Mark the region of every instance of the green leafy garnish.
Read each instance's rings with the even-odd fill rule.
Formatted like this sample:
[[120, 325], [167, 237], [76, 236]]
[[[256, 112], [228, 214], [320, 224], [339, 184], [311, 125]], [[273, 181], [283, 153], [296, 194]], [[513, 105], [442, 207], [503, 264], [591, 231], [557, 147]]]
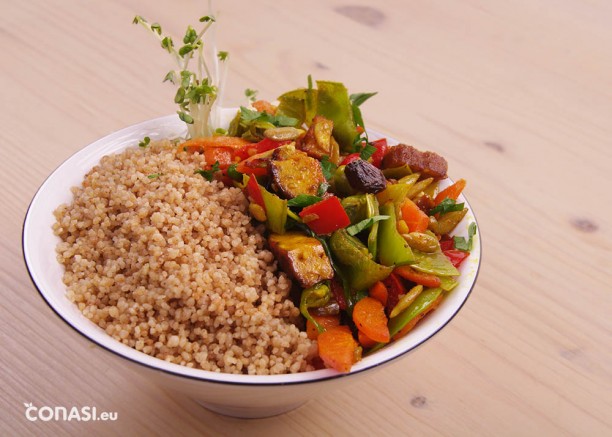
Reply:
[[379, 221], [386, 220], [391, 217], [387, 215], [376, 215], [363, 220], [357, 223], [346, 228], [349, 235], [354, 236], [366, 229], [370, 227], [375, 223]]
[[305, 207], [319, 202], [323, 199], [321, 197], [303, 194], [300, 194], [295, 197], [287, 201], [287, 205], [290, 207]]
[[216, 161], [210, 169], [206, 170], [200, 169], [195, 171], [194, 173], [199, 174], [207, 180], [212, 181], [214, 177], [214, 174], [220, 171], [220, 165], [218, 161]]
[[149, 138], [151, 137], [145, 136], [142, 141], [139, 142], [138, 146], [142, 148], [146, 148], [150, 143], [151, 139]]
[[324, 182], [320, 184], [318, 189], [317, 192], [317, 196], [321, 197], [322, 196], [326, 193], [330, 186], [330, 184], [326, 182]]
[[377, 150], [377, 148], [370, 143], [368, 142], [362, 150], [361, 148], [360, 154], [360, 158], [365, 161], [367, 161]]
[[243, 178], [242, 173], [236, 170], [237, 166], [237, 162], [229, 166], [227, 170], [227, 176], [234, 180], [238, 181], [242, 181]]
[[453, 211], [460, 211], [464, 209], [464, 203], [456, 203], [455, 199], [446, 198], [436, 206], [429, 211], [430, 216], [440, 213], [442, 214]]
[[359, 93], [351, 94], [349, 97], [352, 104], [358, 107], [370, 98], [376, 95], [378, 93], [376, 92], [373, 92], [369, 93]]
[[476, 234], [477, 226], [475, 222], [471, 222], [468, 228], [468, 241], [463, 237], [457, 236], [453, 237], [454, 243], [454, 247], [459, 250], [466, 251], [472, 251], [473, 239], [474, 235]]
[[[200, 23], [205, 23], [198, 32], [193, 26], [188, 26], [182, 39], [182, 45], [175, 47], [175, 42], [171, 37], [164, 34], [161, 26], [157, 23], [149, 24], [147, 20], [140, 16], [136, 16], [133, 21], [134, 24], [140, 24], [160, 40], [161, 47], [169, 53], [177, 64], [177, 68], [167, 73], [163, 80], [178, 86], [174, 100], [179, 106], [177, 113], [180, 119], [188, 125], [188, 133], [191, 138], [211, 136], [215, 130], [212, 125], [217, 115], [217, 108], [216, 104], [219, 93], [219, 89], [222, 85], [221, 80], [224, 76], [219, 70], [218, 61], [224, 62], [228, 57], [228, 52], [222, 51], [216, 52], [216, 56], [212, 59], [215, 68], [210, 68], [203, 49], [204, 45], [203, 36], [216, 20], [210, 16], [204, 16], [199, 19]], [[196, 67], [190, 72], [189, 67], [192, 60], [194, 60]]]
[[164, 174], [162, 173], [153, 173], [155, 174], [150, 174], [146, 176], [150, 179], [155, 179]]
[[294, 127], [298, 125], [298, 120], [294, 118], [282, 115], [272, 115], [265, 112], [258, 112], [258, 111], [249, 109], [243, 106], [240, 107], [242, 121], [249, 123], [250, 122], [260, 122], [269, 123], [275, 127], [283, 127], [287, 126]]
[[324, 155], [320, 161], [320, 165], [324, 176], [326, 180], [330, 180], [332, 177], [337, 167], [334, 163], [330, 161], [328, 155]]

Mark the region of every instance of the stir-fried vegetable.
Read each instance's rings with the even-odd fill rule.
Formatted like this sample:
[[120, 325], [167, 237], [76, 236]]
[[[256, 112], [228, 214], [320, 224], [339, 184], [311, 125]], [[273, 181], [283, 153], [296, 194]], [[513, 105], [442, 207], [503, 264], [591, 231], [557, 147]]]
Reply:
[[279, 106], [258, 99], [251, 108], [241, 107], [229, 130], [230, 136], [200, 138], [186, 142], [176, 151], [203, 154], [203, 176], [220, 179], [243, 188], [249, 201], [249, 210], [254, 220], [264, 223], [269, 231], [268, 242], [282, 269], [293, 279], [300, 296], [300, 310], [305, 319], [309, 337], [317, 340], [321, 359], [325, 366], [344, 372], [360, 359], [363, 347], [370, 353], [406, 334], [457, 285], [458, 268], [469, 255], [476, 230], [472, 224], [466, 238], [449, 235], [466, 214], [465, 204], [457, 200], [466, 184], [462, 179], [438, 192], [438, 181], [446, 177], [446, 160], [431, 152], [421, 152], [406, 145], [396, 154], [384, 139], [369, 142], [359, 106], [375, 93], [349, 94], [343, 84], [318, 80], [315, 87], [309, 77], [308, 87], [294, 90], [279, 96]]

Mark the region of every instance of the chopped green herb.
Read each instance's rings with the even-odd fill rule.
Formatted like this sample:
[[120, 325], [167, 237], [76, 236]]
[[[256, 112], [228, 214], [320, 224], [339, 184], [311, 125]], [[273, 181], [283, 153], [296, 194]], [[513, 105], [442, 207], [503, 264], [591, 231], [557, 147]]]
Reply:
[[474, 235], [476, 234], [477, 226], [475, 222], [471, 222], [468, 228], [468, 241], [463, 237], [457, 236], [453, 237], [454, 243], [455, 248], [459, 250], [466, 251], [472, 251], [473, 239]]
[[242, 121], [247, 123], [260, 122], [269, 123], [276, 127], [283, 127], [288, 126], [293, 127], [297, 126], [299, 121], [294, 118], [282, 115], [272, 115], [265, 112], [258, 112], [258, 111], [249, 109], [243, 106], [240, 107]]
[[150, 174], [146, 176], [150, 179], [155, 179], [164, 174], [162, 173], [153, 173], [155, 174]]
[[220, 61], [224, 61], [228, 59], [229, 53], [226, 51], [219, 51], [217, 55], [217, 56]]
[[323, 199], [321, 197], [303, 194], [299, 194], [299, 195], [287, 201], [287, 205], [290, 207], [305, 207], [319, 202]]
[[145, 136], [142, 141], [140, 141], [138, 145], [142, 148], [146, 148], [150, 143], [150, 137], [146, 136]]
[[377, 92], [373, 92], [369, 93], [358, 93], [352, 94], [349, 96], [350, 100], [353, 105], [359, 106], [369, 99], [377, 94]]
[[356, 235], [360, 232], [370, 227], [375, 223], [379, 221], [386, 220], [391, 217], [387, 215], [377, 215], [363, 220], [359, 222], [346, 228], [347, 233], [352, 236]]
[[334, 163], [330, 161], [328, 156], [323, 156], [320, 162], [321, 167], [323, 174], [326, 179], [326, 180], [330, 180], [332, 177], [337, 167]]
[[443, 214], [449, 212], [456, 211], [460, 211], [464, 209], [464, 203], [456, 203], [455, 199], [446, 198], [436, 206], [429, 211], [429, 215], [431, 216], [439, 213]]
[[237, 162], [229, 166], [227, 170], [227, 176], [234, 180], [241, 181], [242, 181], [243, 177], [242, 173], [241, 173], [236, 170], [237, 166]]
[[217, 160], [210, 169], [206, 170], [195, 170], [194, 174], [195, 173], [199, 174], [207, 180], [212, 181], [216, 172], [220, 171], [220, 165], [218, 161]]
[[330, 184], [326, 182], [322, 182], [324, 183], [321, 183], [317, 191], [317, 196], [321, 197], [322, 196], [326, 193], [330, 186]]
[[214, 132], [215, 135], [219, 135], [223, 136], [228, 134], [227, 130], [223, 128], [216, 128]]
[[360, 151], [360, 158], [365, 161], [366, 161], [377, 151], [376, 147], [369, 143], [367, 143], [365, 147]]

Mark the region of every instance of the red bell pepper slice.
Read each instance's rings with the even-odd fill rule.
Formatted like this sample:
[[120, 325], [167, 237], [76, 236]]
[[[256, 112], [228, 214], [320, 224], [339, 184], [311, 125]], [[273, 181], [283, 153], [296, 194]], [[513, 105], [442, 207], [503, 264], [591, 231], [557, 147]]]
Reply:
[[248, 181], [246, 188], [247, 193], [250, 198], [266, 212], [265, 204], [261, 190], [261, 188], [258, 183], [256, 178], [253, 176], [251, 176]]
[[384, 156], [387, 152], [388, 148], [387, 140], [385, 138], [377, 140], [370, 143], [377, 149], [371, 157], [371, 163], [378, 168], [381, 166]]
[[314, 233], [321, 235], [329, 234], [339, 229], [345, 228], [351, 224], [350, 219], [343, 208], [339, 199], [335, 196], [331, 196], [323, 200], [312, 205], [306, 207], [298, 214]]
[[450, 238], [446, 237], [442, 237], [442, 238], [439, 243], [442, 251], [445, 251], [454, 249], [454, 240]]
[[292, 141], [275, 141], [269, 138], [265, 138], [257, 143], [250, 144], [242, 147], [236, 151], [236, 155], [242, 160], [246, 159], [250, 157], [279, 147], [290, 143]]
[[388, 292], [388, 296], [387, 301], [385, 307], [387, 313], [390, 313], [397, 304], [401, 296], [407, 292], [404, 286], [398, 276], [392, 273], [382, 282], [386, 287]]
[[331, 291], [341, 310], [347, 310], [347, 305], [343, 287], [338, 280], [334, 278], [331, 282]]
[[465, 259], [469, 256], [469, 252], [456, 249], [450, 249], [446, 250], [443, 250], [443, 254], [450, 260], [454, 267], [458, 268]]
[[346, 156], [340, 163], [340, 165], [346, 165], [358, 159], [360, 159], [360, 154], [358, 153], [354, 153]]

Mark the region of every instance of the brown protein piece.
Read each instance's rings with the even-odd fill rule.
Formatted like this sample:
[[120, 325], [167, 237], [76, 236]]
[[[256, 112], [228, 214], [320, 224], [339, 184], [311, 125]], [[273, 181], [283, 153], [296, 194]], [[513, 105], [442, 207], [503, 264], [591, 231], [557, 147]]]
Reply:
[[446, 160], [441, 156], [433, 152], [428, 151], [424, 152], [420, 151], [412, 146], [401, 144], [394, 147], [391, 147], [384, 157], [382, 164], [383, 169], [399, 167], [404, 165], [408, 165], [412, 171], [421, 173], [422, 178], [432, 177], [436, 180], [447, 178], [447, 173], [448, 165]]

